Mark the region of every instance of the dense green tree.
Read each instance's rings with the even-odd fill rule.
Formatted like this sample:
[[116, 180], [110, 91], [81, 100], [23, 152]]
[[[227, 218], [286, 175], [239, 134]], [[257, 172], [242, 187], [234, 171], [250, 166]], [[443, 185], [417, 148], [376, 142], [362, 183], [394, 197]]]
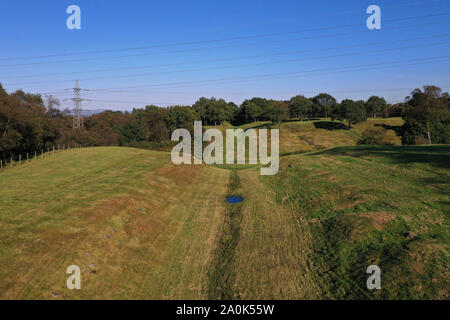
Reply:
[[144, 130], [148, 141], [162, 142], [170, 139], [169, 131], [165, 119], [168, 109], [152, 105], [148, 105], [143, 109], [134, 109], [133, 113], [136, 117], [137, 120], [141, 125]]
[[416, 137], [422, 135], [424, 131], [425, 131], [423, 127], [420, 123], [416, 123], [410, 119], [405, 121], [405, 122], [402, 126], [400, 131], [402, 143], [404, 145], [415, 145], [416, 143]]
[[47, 108], [41, 96], [36, 94], [30, 94], [26, 93], [21, 90], [8, 94], [0, 84], [0, 157], [5, 158], [13, 155], [24, 154], [44, 147], [46, 144], [55, 142], [60, 135], [55, 117], [60, 114], [55, 112], [53, 108]]
[[237, 106], [233, 103], [228, 103], [222, 99], [217, 99], [213, 97], [209, 99], [204, 97], [202, 97], [193, 104], [192, 108], [198, 115], [202, 121], [206, 124], [213, 124], [215, 125], [223, 123], [223, 121], [230, 121], [234, 119], [234, 117], [238, 110]]
[[149, 112], [146, 118], [146, 126], [148, 129], [148, 140], [151, 141], [162, 142], [170, 139], [169, 129], [168, 128], [166, 120], [165, 122], [165, 117], [167, 113], [167, 110], [163, 108], [158, 108]]
[[313, 109], [316, 114], [322, 114], [327, 118], [331, 113], [334, 107], [336, 106], [337, 102], [335, 98], [329, 94], [325, 93], [321, 93], [312, 98], [313, 105]]
[[165, 115], [165, 119], [169, 132], [173, 132], [176, 128], [184, 128], [192, 131], [194, 121], [201, 119], [196, 112], [189, 107], [183, 106], [174, 106], [169, 108], [167, 114]]
[[387, 107], [387, 104], [384, 98], [376, 96], [371, 96], [365, 104], [367, 114], [371, 114], [375, 119], [377, 114], [380, 114], [384, 112]]
[[208, 106], [211, 102], [211, 100], [207, 98], [203, 97], [201, 97], [192, 105], [192, 109], [194, 110], [204, 123], [205, 123], [209, 122], [208, 115]]
[[356, 124], [366, 120], [367, 118], [364, 101], [354, 101], [349, 99], [345, 99], [336, 107], [334, 116], [338, 119], [348, 121], [348, 127], [351, 128], [351, 124]]
[[299, 118], [302, 120], [312, 113], [312, 103], [311, 99], [307, 98], [302, 95], [298, 95], [290, 99], [289, 104], [290, 116], [294, 118]]
[[[256, 117], [256, 121], [265, 120], [270, 120], [268, 112], [270, 112], [270, 106], [273, 100], [269, 100], [264, 98], [256, 97], [251, 98], [253, 99], [246, 100], [241, 104], [239, 112], [239, 116], [242, 121], [255, 121], [254, 114]], [[251, 104], [249, 110], [245, 107], [249, 104]], [[257, 107], [253, 106], [256, 105]]]
[[[177, 128], [186, 128], [192, 131], [194, 121], [201, 119], [207, 124], [219, 124], [226, 120], [231, 121], [239, 115], [240, 120], [247, 121], [269, 120], [278, 125], [290, 115], [303, 119], [313, 113], [327, 116], [331, 113], [333, 119], [347, 120], [350, 126], [366, 119], [367, 111], [385, 116], [401, 116], [406, 120], [401, 130], [403, 144], [428, 143], [450, 143], [450, 97], [437, 86], [426, 86], [412, 91], [405, 103], [389, 105], [380, 97], [371, 97], [366, 104], [362, 101], [344, 100], [338, 105], [333, 97], [324, 93], [318, 95], [311, 99], [299, 95], [288, 101], [279, 101], [256, 97], [244, 101], [239, 109], [234, 103], [214, 98], [201, 98], [191, 107], [178, 106], [167, 108], [148, 106], [128, 112], [114, 111], [109, 110], [84, 118], [84, 127], [80, 130], [72, 130], [72, 118], [68, 112], [59, 110], [59, 101], [51, 96], [46, 96], [44, 100], [40, 95], [26, 93], [21, 90], [11, 93], [6, 92], [0, 84], [0, 158], [4, 160], [14, 155], [17, 160], [19, 154], [31, 153], [59, 144], [71, 144], [75, 142], [87, 146], [114, 145], [124, 145], [138, 141], [164, 142], [170, 140], [170, 133]], [[361, 143], [386, 143], [385, 134], [380, 134], [381, 130], [367, 131]]]
[[268, 108], [267, 112], [270, 122], [271, 120], [273, 124], [277, 124], [280, 125], [282, 121], [288, 118], [289, 116], [289, 107], [288, 103], [281, 101], [272, 101]]
[[402, 128], [402, 142], [405, 144], [416, 144], [415, 137], [424, 136], [427, 140], [429, 144], [436, 143], [449, 143], [450, 139], [449, 135], [450, 129], [450, 116], [448, 98], [448, 93], [442, 93], [441, 88], [434, 86], [424, 86], [423, 90], [416, 89], [411, 92], [411, 96], [407, 97], [406, 100], [411, 107], [406, 111], [404, 116], [405, 122]]
[[387, 117], [402, 117], [405, 113], [407, 109], [409, 106], [407, 103], [403, 102], [402, 103], [390, 104], [388, 104], [385, 110], [384, 116]]
[[261, 108], [263, 117], [266, 116], [266, 115], [271, 103], [271, 100], [265, 98], [257, 97], [253, 97], [254, 98], [250, 99], [250, 102], [254, 103], [260, 107]]
[[261, 117], [263, 113], [263, 111], [261, 107], [255, 103], [250, 101], [251, 100], [246, 100], [242, 103], [241, 108], [241, 113], [243, 117], [246, 121], [254, 122], [258, 121]]
[[128, 122], [121, 125], [116, 128], [116, 131], [119, 135], [119, 139], [118, 137], [119, 144], [123, 146], [128, 144], [132, 142], [136, 142], [145, 140], [145, 134], [144, 130], [140, 124], [135, 122]]

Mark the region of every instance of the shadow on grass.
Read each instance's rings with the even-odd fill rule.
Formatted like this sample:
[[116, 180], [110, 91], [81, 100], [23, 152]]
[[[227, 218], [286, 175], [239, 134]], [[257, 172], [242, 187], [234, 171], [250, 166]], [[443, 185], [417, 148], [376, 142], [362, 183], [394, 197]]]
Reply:
[[314, 155], [322, 154], [337, 155], [343, 155], [355, 157], [364, 157], [369, 156], [382, 157], [399, 164], [420, 163], [426, 163], [437, 167], [446, 168], [450, 168], [450, 145], [411, 146], [385, 146], [367, 145], [365, 146], [360, 146], [338, 147], [314, 153]]
[[297, 118], [299, 119], [288, 119], [282, 120], [282, 123], [287, 123], [300, 122], [304, 122], [319, 121], [322, 119], [318, 118], [307, 118], [301, 119]]
[[[426, 186], [427, 188], [431, 188], [435, 190], [436, 192], [447, 196], [450, 192], [450, 183], [449, 185], [450, 180], [447, 175], [438, 175], [440, 176], [431, 177], [427, 177], [422, 179], [422, 184]], [[450, 205], [450, 201], [442, 201], [441, 205], [445, 206], [449, 206]]]
[[257, 168], [261, 166], [258, 164], [212, 164], [213, 167], [222, 169], [238, 171], [239, 170], [244, 170], [248, 169]]
[[387, 130], [393, 130], [396, 134], [396, 135], [400, 136], [401, 134], [401, 130], [402, 126], [393, 126], [385, 124], [375, 124], [375, 126], [379, 126], [382, 127]]
[[262, 123], [264, 124], [257, 125], [247, 129], [261, 129], [265, 128], [268, 129], [272, 128], [276, 128], [278, 127], [274, 124], [270, 123]]
[[291, 155], [304, 154], [309, 152], [311, 151], [299, 150], [297, 151], [288, 152], [280, 153], [280, 157], [290, 156]]
[[344, 124], [339, 122], [329, 121], [317, 121], [313, 123], [315, 128], [319, 129], [334, 130], [343, 130], [341, 129], [347, 130], [349, 129], [347, 125]]

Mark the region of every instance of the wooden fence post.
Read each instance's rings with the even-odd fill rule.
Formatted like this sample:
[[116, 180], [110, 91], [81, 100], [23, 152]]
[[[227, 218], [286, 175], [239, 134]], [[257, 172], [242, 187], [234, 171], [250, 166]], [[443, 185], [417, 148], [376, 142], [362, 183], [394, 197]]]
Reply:
[[4, 170], [3, 169], [3, 163], [1, 159], [0, 161], [0, 171]]
[[29, 162], [29, 156], [28, 151], [26, 154], [27, 158], [27, 162]]
[[11, 166], [12, 168], [14, 164], [13, 161], [13, 156], [11, 156], [11, 164], [10, 162]]
[[21, 163], [21, 154], [19, 154], [19, 166]]

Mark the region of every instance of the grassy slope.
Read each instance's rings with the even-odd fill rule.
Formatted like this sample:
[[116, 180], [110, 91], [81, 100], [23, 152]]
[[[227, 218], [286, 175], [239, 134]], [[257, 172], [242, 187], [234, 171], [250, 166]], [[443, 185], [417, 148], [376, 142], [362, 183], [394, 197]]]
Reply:
[[[400, 128], [404, 121], [400, 118], [369, 118], [367, 121], [354, 125], [349, 131], [347, 122], [332, 121], [323, 119], [307, 121], [290, 121], [282, 123], [280, 127], [280, 155], [311, 152], [339, 146], [356, 145], [361, 136], [363, 131], [367, 128], [377, 126], [381, 126], [389, 130], [396, 130]], [[268, 121], [260, 121], [246, 124], [236, 127], [226, 122], [221, 126], [213, 127], [225, 132], [226, 129], [239, 128], [245, 130], [253, 128], [255, 129], [270, 128], [270, 127], [277, 128]], [[400, 137], [396, 138], [395, 145], [401, 145]], [[214, 128], [211, 126], [205, 126], [205, 129]]]
[[[261, 177], [256, 170], [239, 171], [241, 184], [252, 186], [247, 189], [240, 238], [235, 257], [236, 279], [234, 286], [235, 296], [245, 298], [420, 298], [439, 298], [444, 299], [449, 297], [449, 220], [450, 204], [447, 198], [450, 190], [449, 178], [450, 146], [408, 147], [391, 147], [361, 146], [336, 148], [321, 153], [283, 157], [280, 172], [274, 177]], [[366, 289], [365, 282], [367, 278], [366, 269], [371, 264], [378, 264], [382, 271], [382, 291], [371, 292]]]
[[[199, 166], [173, 167], [167, 153], [123, 148], [97, 148], [68, 151], [5, 171], [0, 178], [0, 298], [52, 298], [51, 292], [58, 292], [58, 298], [276, 298], [448, 298], [449, 170], [450, 146], [410, 147], [383, 147], [369, 146], [325, 148], [355, 144], [365, 127], [374, 125], [399, 126], [402, 119], [372, 119], [347, 130], [326, 121], [282, 123], [280, 141], [282, 153], [299, 153], [322, 150], [314, 154], [292, 154], [281, 157], [281, 171], [275, 177], [261, 177], [257, 168], [235, 171]], [[70, 292], [65, 287], [65, 267], [77, 263], [83, 270], [83, 290]], [[382, 291], [370, 292], [365, 288], [365, 268], [372, 263], [380, 265], [382, 272]], [[242, 194], [246, 201], [237, 207], [223, 204], [226, 193]], [[244, 128], [268, 126], [262, 123], [248, 124]]]
[[[356, 145], [364, 130], [369, 127], [382, 125], [388, 129], [393, 129], [397, 128], [403, 124], [402, 118], [388, 118], [386, 119], [368, 119], [368, 121], [353, 125], [352, 129], [348, 130], [345, 123], [322, 120], [317, 121], [291, 122], [284, 123], [281, 127], [280, 134], [280, 154], [298, 153], [315, 151], [337, 146]], [[397, 138], [396, 144], [399, 145], [401, 144], [400, 138]]]
[[[225, 136], [225, 129], [256, 129], [279, 128], [280, 132], [279, 140], [280, 146], [279, 152], [281, 156], [317, 151], [339, 146], [356, 145], [362, 134], [365, 129], [376, 126], [381, 126], [389, 130], [396, 130], [400, 128], [404, 121], [400, 118], [371, 118], [366, 121], [355, 125], [349, 130], [347, 123], [322, 119], [309, 121], [290, 121], [282, 123], [280, 127], [275, 126], [269, 121], [263, 121], [250, 123], [235, 127], [227, 122], [220, 126], [205, 126], [204, 129], [215, 128], [221, 130]], [[253, 167], [256, 165], [216, 165], [216, 167], [228, 169], [243, 169]], [[246, 158], [248, 162], [248, 139], [246, 139]], [[400, 137], [396, 137], [395, 144], [401, 145]], [[270, 134], [269, 134], [268, 142], [270, 146]], [[224, 163], [225, 161], [225, 152], [224, 154]]]
[[[227, 182], [229, 171], [201, 166], [188, 166], [176, 167], [172, 165], [168, 154], [144, 150], [112, 147], [108, 148], [93, 148], [67, 151], [8, 170], [0, 174], [0, 298], [53, 298], [52, 292], [56, 293], [58, 298], [204, 298], [211, 253], [214, 247], [224, 208], [224, 197], [226, 193], [226, 183], [217, 184], [216, 180]], [[82, 290], [69, 291], [65, 287], [67, 267], [74, 263], [82, 268]]]

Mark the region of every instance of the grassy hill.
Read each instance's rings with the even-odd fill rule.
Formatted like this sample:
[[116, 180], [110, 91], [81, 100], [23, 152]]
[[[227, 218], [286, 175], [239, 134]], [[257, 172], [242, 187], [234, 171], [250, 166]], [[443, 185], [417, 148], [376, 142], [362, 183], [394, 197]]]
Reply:
[[[301, 121], [283, 123], [280, 129], [280, 154], [300, 153], [315, 151], [338, 146], [356, 145], [362, 134], [365, 129], [370, 127], [379, 126], [389, 130], [397, 130], [403, 123], [403, 119], [399, 118], [389, 118], [385, 119], [372, 119], [352, 126], [349, 130], [346, 123], [336, 121], [324, 120], [307, 121], [299, 122]], [[396, 145], [402, 145], [398, 136], [396, 140]]]
[[[434, 298], [449, 299], [449, 220], [450, 204], [447, 197], [450, 192], [450, 146], [404, 147], [359, 146], [336, 148], [319, 153], [287, 156], [282, 158], [280, 172], [274, 177], [258, 176], [256, 170], [239, 171], [240, 180], [246, 191], [244, 195], [247, 200], [242, 211], [242, 227], [234, 261], [236, 276], [234, 291], [236, 297], [246, 298], [369, 299], [374, 298], [403, 299]], [[382, 271], [382, 290], [372, 292], [366, 289], [366, 267], [372, 264], [378, 265]]]
[[[228, 175], [228, 171], [205, 166], [188, 166], [176, 167], [172, 165], [169, 154], [138, 149], [111, 147], [69, 150], [7, 170], [0, 174], [0, 299], [105, 298], [206, 298], [203, 288], [206, 280], [209, 262], [223, 214]], [[66, 287], [66, 267], [74, 264], [80, 266], [82, 273], [82, 289], [70, 291]]]
[[[233, 127], [230, 123], [226, 122], [221, 126], [205, 126], [205, 129], [212, 128], [217, 128], [225, 132], [226, 129], [240, 128], [244, 130], [252, 128], [256, 129], [269, 128], [279, 128], [280, 132], [280, 154], [285, 155], [317, 151], [333, 147], [341, 146], [356, 145], [362, 134], [365, 129], [378, 126], [389, 130], [398, 131], [404, 122], [402, 118], [399, 117], [395, 118], [370, 118], [366, 121], [355, 125], [354, 124], [350, 130], [347, 123], [345, 122], [320, 119], [304, 121], [290, 121], [284, 122], [279, 126], [273, 126], [270, 121], [261, 121]], [[395, 145], [401, 145], [401, 139], [397, 136], [395, 140]]]
[[[69, 150], [6, 170], [0, 174], [0, 298], [86, 299], [97, 298], [185, 299], [189, 298], [294, 299], [355, 298], [370, 299], [449, 298], [449, 236], [450, 146], [354, 146], [365, 126], [381, 125], [395, 127], [402, 119], [380, 119], [361, 124], [349, 131], [324, 121], [283, 123], [279, 142], [286, 155], [281, 158], [280, 172], [274, 176], [260, 176], [256, 167], [237, 171], [199, 165], [173, 166], [168, 153], [129, 148], [107, 147]], [[372, 291], [366, 289], [366, 268], [371, 264], [378, 264], [382, 271], [382, 290]], [[82, 268], [82, 289], [69, 291], [66, 287], [66, 268], [74, 263]], [[225, 197], [232, 194], [244, 196], [244, 202], [239, 205], [226, 204]], [[266, 122], [247, 126], [264, 127]]]

